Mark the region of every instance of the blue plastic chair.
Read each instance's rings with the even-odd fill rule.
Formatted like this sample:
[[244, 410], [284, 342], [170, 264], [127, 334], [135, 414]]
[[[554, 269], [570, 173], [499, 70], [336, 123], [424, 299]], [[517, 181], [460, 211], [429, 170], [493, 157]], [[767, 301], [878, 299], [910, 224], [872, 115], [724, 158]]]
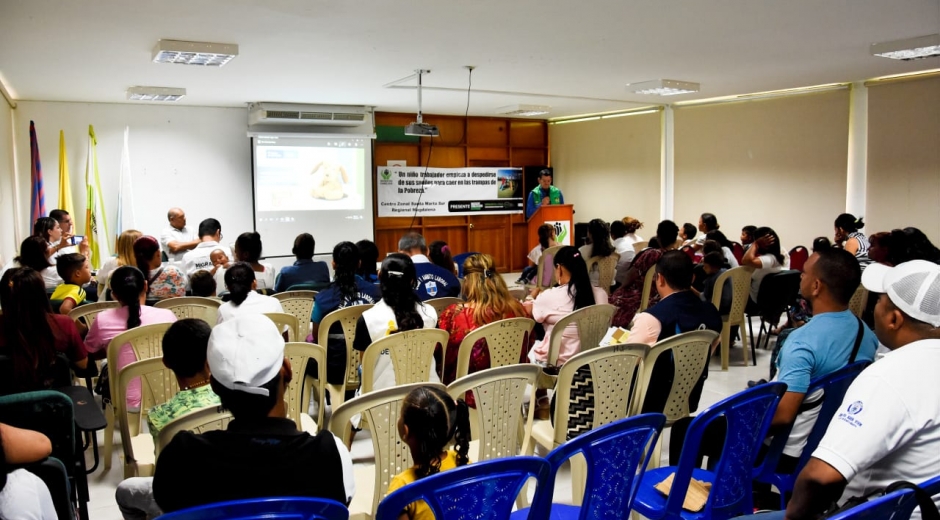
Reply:
[[[785, 383], [767, 383], [741, 392], [715, 404], [695, 417], [689, 427], [678, 465], [648, 470], [643, 477], [634, 504], [634, 510], [650, 519], [704, 519], [721, 520], [753, 512], [752, 480], [755, 475], [755, 461], [760, 447], [766, 435], [778, 403], [786, 388]], [[722, 456], [712, 471], [696, 468], [696, 461], [703, 435], [708, 424], [723, 416], [727, 422], [727, 434], [723, 445]], [[682, 510], [682, 505], [692, 477], [712, 484], [706, 505], [701, 512], [694, 513]], [[671, 474], [675, 473], [670, 496], [665, 497], [653, 487]]]
[[463, 264], [465, 260], [469, 257], [480, 253], [476, 252], [466, 252], [454, 256], [453, 259], [454, 262], [457, 266], [459, 279], [464, 277], [463, 269]]
[[831, 520], [909, 520], [912, 512], [917, 504], [912, 490], [905, 489], [871, 500], [853, 508], [830, 517]]
[[536, 457], [513, 457], [475, 463], [449, 470], [421, 479], [390, 494], [379, 504], [375, 520], [397, 520], [402, 510], [411, 503], [421, 500], [425, 501], [434, 514], [436, 520], [447, 520], [471, 518], [480, 519], [505, 519], [509, 517], [518, 494], [530, 477], [535, 477], [538, 481], [534, 499], [527, 518], [531, 520], [542, 520], [546, 518], [551, 499], [553, 483], [551, 470], [547, 460]]
[[158, 520], [303, 520], [348, 520], [349, 514], [346, 506], [333, 500], [307, 497], [275, 497], [230, 501], [194, 507], [159, 516]]
[[849, 387], [856, 378], [871, 362], [860, 361], [811, 382], [805, 395], [811, 395], [820, 388], [824, 391], [823, 400], [815, 423], [808, 437], [807, 441], [794, 472], [788, 474], [776, 473], [776, 468], [793, 426], [775, 435], [755, 480], [774, 485], [780, 491], [781, 510], [785, 509], [797, 477], [819, 444], [832, 418], [838, 410]]
[[[667, 418], [663, 414], [651, 413], [622, 419], [578, 436], [553, 450], [546, 458], [552, 468], [552, 474], [556, 475], [564, 463], [576, 454], [583, 454], [587, 465], [587, 475], [584, 496], [581, 506], [555, 503], [551, 504], [550, 520], [625, 520], [629, 518], [639, 482], [638, 475], [643, 475]], [[512, 519], [525, 518], [525, 509], [512, 514]]]

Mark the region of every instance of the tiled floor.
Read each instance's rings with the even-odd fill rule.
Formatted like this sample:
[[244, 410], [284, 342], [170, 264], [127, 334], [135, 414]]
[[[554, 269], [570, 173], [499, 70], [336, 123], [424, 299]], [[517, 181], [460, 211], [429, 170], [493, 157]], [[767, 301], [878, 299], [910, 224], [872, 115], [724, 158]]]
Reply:
[[[742, 348], [738, 347], [731, 350], [731, 368], [725, 372], [721, 371], [719, 358], [715, 357], [711, 360], [709, 376], [706, 382], [700, 404], [700, 410], [745, 388], [747, 381], [767, 377], [767, 369], [770, 355], [769, 350], [757, 350], [757, 365], [742, 366], [743, 360]], [[105, 472], [102, 465], [95, 473], [89, 476], [90, 497], [89, 510], [91, 520], [120, 520], [121, 516], [114, 499], [114, 490], [122, 478], [121, 447], [116, 433], [115, 444], [115, 452], [112, 457], [113, 463], [110, 471]], [[369, 464], [372, 459], [372, 446], [367, 434], [363, 432], [356, 437], [352, 450], [354, 464]], [[564, 470], [559, 476], [554, 494], [558, 502], [569, 502], [571, 494], [570, 478]], [[666, 433], [662, 451], [664, 459], [668, 456], [668, 432]], [[510, 285], [519, 276], [505, 275]], [[103, 435], [99, 435], [99, 444], [103, 443], [102, 439]]]

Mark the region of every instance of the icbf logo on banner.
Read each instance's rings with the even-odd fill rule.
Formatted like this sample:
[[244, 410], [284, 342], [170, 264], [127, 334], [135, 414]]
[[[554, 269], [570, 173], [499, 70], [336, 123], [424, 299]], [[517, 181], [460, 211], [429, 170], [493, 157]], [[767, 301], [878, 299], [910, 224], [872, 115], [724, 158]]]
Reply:
[[571, 226], [570, 221], [545, 221], [546, 224], [553, 226], [555, 230], [556, 242], [560, 245], [571, 245], [570, 228]]

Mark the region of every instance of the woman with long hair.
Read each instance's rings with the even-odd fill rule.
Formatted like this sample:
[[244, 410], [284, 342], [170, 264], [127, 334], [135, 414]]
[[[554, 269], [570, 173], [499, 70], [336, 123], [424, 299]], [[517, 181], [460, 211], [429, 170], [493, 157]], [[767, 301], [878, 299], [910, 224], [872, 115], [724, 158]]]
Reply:
[[283, 313], [283, 308], [279, 300], [271, 296], [263, 295], [256, 292], [258, 288], [254, 269], [247, 262], [237, 262], [225, 271], [224, 279], [225, 285], [230, 295], [230, 300], [219, 307], [217, 324], [240, 315], [250, 314]]
[[104, 295], [107, 287], [110, 275], [116, 268], [127, 265], [137, 266], [137, 264], [134, 248], [135, 241], [142, 236], [142, 232], [135, 230], [126, 230], [119, 235], [115, 244], [115, 256], [106, 260], [100, 269], [98, 269], [96, 276], [98, 287], [98, 295]]
[[[110, 289], [112, 297], [122, 305], [118, 308], [105, 310], [99, 313], [90, 328], [85, 340], [90, 356], [94, 359], [102, 359], [107, 357], [107, 349], [112, 339], [124, 332], [143, 325], [174, 322], [178, 319], [171, 310], [157, 308], [145, 305], [148, 292], [148, 284], [143, 274], [138, 268], [131, 266], [121, 266], [113, 272], [110, 279]], [[117, 370], [137, 360], [130, 343], [121, 346], [118, 356], [118, 367], [111, 367], [111, 377], [117, 377]], [[126, 397], [127, 405], [132, 408], [139, 408], [141, 399], [141, 387], [138, 379], [129, 384]]]
[[374, 284], [378, 284], [378, 274], [376, 268], [379, 256], [379, 252], [378, 248], [374, 242], [364, 238], [356, 243], [360, 256], [360, 264], [356, 273], [366, 281]]
[[40, 236], [33, 235], [23, 240], [20, 247], [19, 255], [15, 257], [8, 265], [4, 267], [4, 271], [16, 267], [28, 267], [38, 272], [42, 279], [47, 290], [53, 290], [63, 282], [57, 271], [55, 264], [49, 259], [49, 250], [47, 241]]
[[162, 265], [160, 245], [156, 238], [149, 236], [141, 236], [133, 243], [134, 264], [142, 273], [147, 281], [148, 291], [148, 298], [161, 299], [186, 296], [187, 279], [182, 270], [172, 264]]
[[[61, 227], [58, 221], [51, 217], [39, 217], [33, 225], [33, 236], [38, 236], [44, 239], [47, 244], [47, 256], [54, 257], [60, 250], [69, 245], [61, 240], [63, 235]], [[64, 247], [59, 247], [64, 243]]]
[[73, 369], [83, 370], [87, 369], [87, 350], [75, 324], [68, 316], [53, 314], [42, 278], [37, 271], [28, 267], [15, 267], [6, 271], [0, 279], [0, 306], [4, 310], [0, 317], [0, 353], [9, 356], [12, 361], [12, 374], [0, 374], [4, 381], [0, 385], [11, 393], [47, 389], [60, 382], [55, 381], [57, 353], [66, 355]]
[[[421, 302], [416, 294], [417, 277], [413, 261], [409, 256], [401, 253], [391, 253], [383, 260], [379, 275], [379, 279], [382, 298], [370, 309], [364, 312], [357, 324], [353, 346], [356, 350], [365, 351], [374, 341], [395, 333], [423, 328], [435, 328], [437, 321], [437, 314], [434, 308]], [[395, 386], [394, 371], [388, 354], [380, 356], [376, 364], [374, 390]], [[429, 382], [439, 382], [436, 365], [432, 359]]]
[[784, 267], [785, 259], [781, 250], [779, 237], [771, 227], [759, 227], [755, 232], [755, 240], [742, 259], [741, 265], [754, 267], [755, 269], [751, 276], [750, 300], [749, 307], [754, 308], [761, 283], [764, 277], [769, 274], [781, 271]]
[[[511, 296], [501, 275], [496, 271], [495, 262], [491, 256], [486, 254], [477, 254], [467, 258], [463, 265], [464, 277], [462, 289], [465, 302], [451, 305], [440, 314], [438, 328], [445, 330], [450, 334], [444, 359], [443, 382], [447, 385], [455, 379], [458, 349], [466, 334], [478, 327], [504, 319], [527, 316], [521, 303]], [[485, 339], [481, 339], [474, 344], [471, 351], [469, 372], [473, 373], [490, 367], [490, 356]], [[520, 344], [520, 362], [524, 362], [529, 344]]]
[[537, 232], [539, 241], [530, 251], [527, 256], [532, 264], [525, 267], [516, 283], [522, 285], [531, 282], [537, 274], [538, 264], [544, 250], [558, 245], [554, 226], [546, 223], [541, 225], [537, 228]]
[[[332, 265], [335, 277], [328, 287], [317, 294], [311, 316], [312, 328], [312, 341], [317, 342], [320, 324], [324, 317], [334, 311], [351, 306], [376, 303], [381, 296], [378, 286], [366, 281], [356, 273], [360, 263], [360, 255], [358, 247], [353, 242], [345, 241], [334, 246], [332, 257]], [[331, 384], [338, 384], [342, 383], [347, 361], [347, 348], [341, 324], [337, 322], [330, 329], [327, 344], [327, 381]]]
[[260, 234], [256, 232], [245, 232], [238, 236], [235, 243], [233, 253], [237, 261], [248, 263], [252, 268], [255, 273], [258, 289], [274, 289], [276, 277], [275, 269], [270, 264], [259, 262], [263, 251], [263, 247]]
[[702, 248], [706, 239], [706, 235], [711, 232], [718, 230], [720, 226], [715, 215], [711, 213], [702, 213], [699, 220], [698, 229], [701, 232], [696, 240], [691, 244], [694, 250], [698, 251]]
[[458, 271], [454, 262], [451, 250], [447, 242], [440, 240], [432, 242], [429, 246], [429, 251], [428, 256], [431, 262], [448, 271], [457, 274]]
[[[664, 252], [673, 249], [677, 241], [679, 228], [672, 220], [664, 220], [658, 224], [656, 237], [650, 240], [650, 246], [636, 254], [624, 278], [624, 283], [610, 295], [610, 303], [617, 306], [611, 325], [627, 328], [632, 321], [641, 303], [643, 286], [646, 274], [649, 269], [654, 267]], [[650, 294], [649, 305], [651, 306], [659, 301], [659, 294], [653, 289]]]
[[[601, 219], [592, 219], [588, 225], [588, 237], [589, 243], [580, 247], [579, 250], [584, 261], [587, 262], [593, 258], [605, 258], [616, 252], [610, 238], [609, 225]], [[590, 278], [592, 285], [598, 285], [600, 271], [597, 263], [589, 271]]]
[[865, 225], [862, 217], [856, 218], [853, 214], [843, 213], [836, 218], [834, 224], [834, 243], [855, 256], [863, 270], [872, 262], [868, 255], [870, 244], [865, 234], [860, 231]]

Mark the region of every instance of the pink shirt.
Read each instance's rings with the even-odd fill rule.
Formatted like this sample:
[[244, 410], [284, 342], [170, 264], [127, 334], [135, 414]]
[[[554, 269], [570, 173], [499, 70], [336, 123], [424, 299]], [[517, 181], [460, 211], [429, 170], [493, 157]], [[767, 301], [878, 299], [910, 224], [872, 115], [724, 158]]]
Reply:
[[[550, 336], [555, 323], [560, 319], [573, 311], [574, 301], [568, 294], [568, 285], [564, 285], [541, 292], [534, 302], [532, 311], [533, 317], [536, 321], [543, 324], [545, 331], [544, 339], [536, 343], [533, 348], [534, 359], [543, 362], [547, 362]], [[571, 324], [564, 331], [556, 365], [561, 366], [572, 356], [580, 352], [580, 341], [575, 324]], [[602, 289], [592, 286], [596, 305], [608, 303], [607, 293]]]
[[[85, 339], [86, 350], [90, 353], [97, 352], [108, 347], [111, 340], [118, 335], [127, 331], [128, 308], [125, 306], [115, 309], [108, 309], [98, 314]], [[171, 323], [177, 320], [175, 314], [170, 310], [145, 306], [141, 308], [141, 325], [147, 325], [161, 323]], [[130, 382], [126, 391], [126, 401], [128, 408], [139, 408], [141, 403], [141, 384], [138, 377]], [[132, 347], [129, 343], [121, 347], [118, 357], [118, 370], [137, 360]], [[112, 368], [110, 372], [110, 377], [117, 378], [117, 371]]]

